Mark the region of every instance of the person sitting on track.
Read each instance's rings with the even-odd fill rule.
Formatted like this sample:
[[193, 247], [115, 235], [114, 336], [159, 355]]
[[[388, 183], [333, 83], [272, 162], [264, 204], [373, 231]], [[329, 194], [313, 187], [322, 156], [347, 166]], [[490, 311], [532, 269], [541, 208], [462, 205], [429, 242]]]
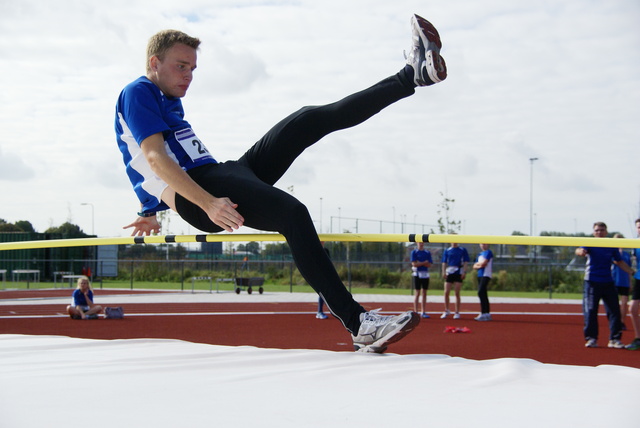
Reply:
[[74, 291], [72, 296], [74, 304], [67, 306], [67, 312], [72, 319], [97, 319], [98, 314], [102, 313], [102, 307], [93, 303], [93, 291], [88, 277], [85, 276], [78, 278], [77, 287]]

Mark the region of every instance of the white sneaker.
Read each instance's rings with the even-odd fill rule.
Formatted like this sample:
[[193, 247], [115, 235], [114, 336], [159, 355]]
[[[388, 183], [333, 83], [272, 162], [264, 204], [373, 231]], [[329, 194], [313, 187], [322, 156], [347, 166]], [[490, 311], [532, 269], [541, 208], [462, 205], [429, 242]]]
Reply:
[[456, 320], [461, 318], [460, 314], [459, 313], [455, 313], [453, 317], [453, 319], [457, 319]]
[[586, 341], [585, 346], [585, 347], [590, 348], [596, 348], [598, 347], [597, 342], [597, 340], [593, 338], [590, 338]]
[[443, 81], [447, 76], [447, 71], [445, 61], [439, 54], [442, 44], [438, 32], [430, 22], [415, 14], [411, 19], [412, 35], [412, 45], [409, 53], [405, 55], [407, 62], [414, 70], [414, 83], [418, 86], [426, 86]]
[[387, 316], [379, 315], [375, 310], [362, 314], [362, 322], [357, 336], [352, 336], [354, 348], [355, 352], [376, 353], [382, 353], [387, 349], [387, 345], [399, 341], [416, 327], [420, 321], [420, 317], [417, 313], [410, 311], [405, 312], [398, 315]]
[[322, 312], [318, 312], [316, 315], [316, 318], [319, 319], [323, 320], [328, 318], [328, 316]]
[[442, 319], [446, 318], [450, 315], [450, 311], [449, 310], [445, 310], [441, 316], [440, 318]]
[[483, 313], [474, 318], [477, 321], [491, 321], [491, 315], [488, 313]]
[[608, 348], [623, 349], [625, 348], [625, 346], [620, 340], [616, 339], [612, 340], [611, 339], [608, 343]]

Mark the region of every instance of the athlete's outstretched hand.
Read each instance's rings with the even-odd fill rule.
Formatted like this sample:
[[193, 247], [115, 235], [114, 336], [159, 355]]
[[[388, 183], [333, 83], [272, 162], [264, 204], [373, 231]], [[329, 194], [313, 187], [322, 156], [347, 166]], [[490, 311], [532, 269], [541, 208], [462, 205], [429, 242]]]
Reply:
[[123, 229], [131, 228], [133, 227], [134, 229], [131, 236], [147, 236], [153, 233], [160, 233], [160, 225], [157, 220], [156, 216], [146, 217], [142, 217], [138, 216], [132, 223], [128, 225], [123, 227]]

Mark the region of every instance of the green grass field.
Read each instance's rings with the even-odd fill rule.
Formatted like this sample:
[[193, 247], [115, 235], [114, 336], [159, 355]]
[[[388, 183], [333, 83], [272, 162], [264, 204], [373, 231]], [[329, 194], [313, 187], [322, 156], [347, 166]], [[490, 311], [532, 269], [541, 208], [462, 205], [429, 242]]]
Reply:
[[[192, 281], [184, 281], [184, 285], [178, 282], [151, 282], [137, 281], [133, 283], [133, 290], [157, 290], [192, 291]], [[38, 283], [30, 282], [6, 282], [0, 286], [2, 290], [13, 290], [65, 288], [70, 290], [75, 288], [75, 282], [70, 289], [68, 282], [63, 283], [43, 282]], [[493, 291], [489, 288], [490, 297], [538, 298], [549, 298], [549, 291], [529, 292], [505, 291]], [[404, 289], [358, 287], [352, 287], [350, 291], [354, 294], [376, 294], [407, 295], [411, 294], [410, 290]], [[278, 292], [313, 293], [312, 287], [305, 285], [291, 285], [264, 284], [264, 290], [270, 292]], [[193, 283], [193, 289], [197, 291], [209, 291], [211, 287], [215, 291], [217, 285], [220, 291], [234, 291], [234, 286], [230, 283], [212, 281], [211, 286], [208, 280], [200, 280]], [[114, 281], [110, 280], [101, 282], [97, 281], [93, 283], [94, 289], [131, 289], [131, 283], [127, 281]], [[578, 293], [552, 293], [552, 299], [581, 299], [582, 295]], [[476, 292], [472, 290], [462, 290], [462, 296], [476, 296]], [[429, 290], [429, 295], [438, 295], [442, 293], [442, 289], [435, 288]], [[257, 287], [253, 287], [253, 292], [258, 293]], [[246, 286], [242, 292], [246, 294]]]

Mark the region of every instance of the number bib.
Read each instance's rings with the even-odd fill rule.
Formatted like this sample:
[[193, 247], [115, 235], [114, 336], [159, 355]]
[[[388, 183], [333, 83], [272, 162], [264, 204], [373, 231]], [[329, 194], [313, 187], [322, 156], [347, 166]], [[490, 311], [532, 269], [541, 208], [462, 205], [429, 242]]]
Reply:
[[179, 131], [175, 132], [175, 137], [192, 161], [195, 162], [208, 158], [213, 158], [204, 145], [197, 137], [191, 128], [186, 128]]

